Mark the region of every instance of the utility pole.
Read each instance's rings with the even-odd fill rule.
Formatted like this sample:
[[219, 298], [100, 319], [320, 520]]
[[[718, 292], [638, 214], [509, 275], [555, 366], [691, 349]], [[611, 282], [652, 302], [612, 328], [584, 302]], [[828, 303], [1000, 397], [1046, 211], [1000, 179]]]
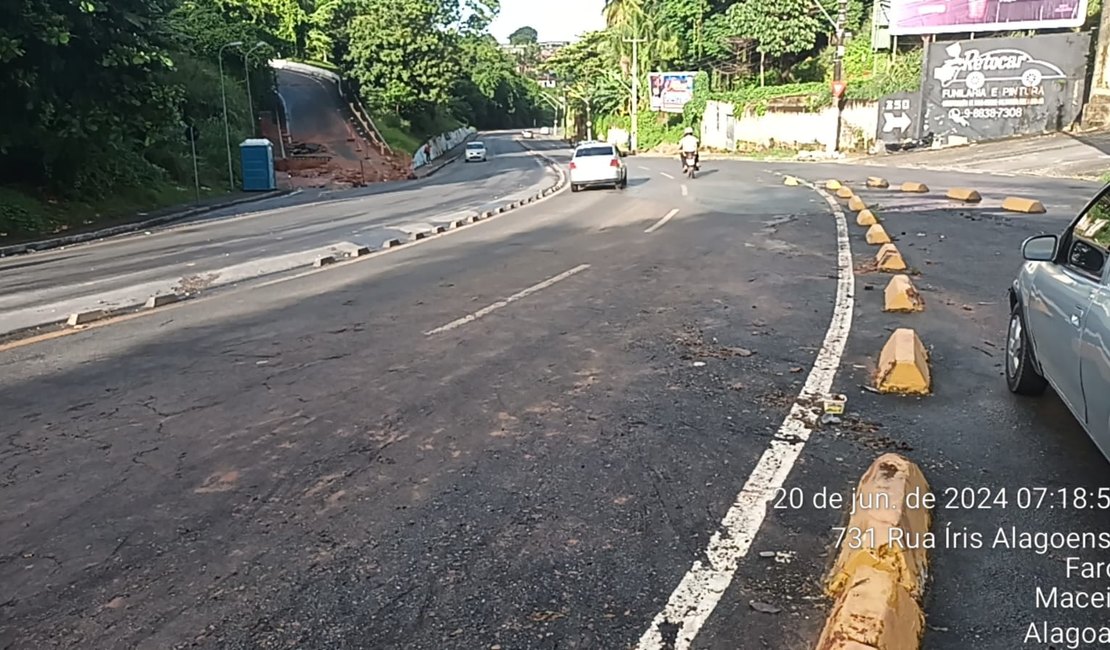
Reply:
[[225, 48], [232, 47], [238, 47], [242, 45], [242, 41], [232, 41], [221, 46], [218, 51], [219, 70], [220, 82], [221, 96], [223, 108], [223, 117], [225, 129], [225, 139], [227, 154], [229, 190], [234, 192], [234, 178], [231, 149], [229, 124], [226, 97], [223, 67], [223, 53]]
[[838, 0], [838, 13], [835, 25], [835, 41], [836, 45], [833, 74], [834, 86], [842, 89], [840, 93], [834, 92], [834, 100], [836, 104], [836, 130], [833, 142], [833, 151], [839, 151], [842, 123], [844, 81], [843, 76], [843, 60], [845, 52], [845, 25], [847, 18], [847, 0]]
[[632, 76], [631, 87], [632, 98], [631, 113], [630, 148], [633, 154], [637, 153], [638, 147], [638, 116], [639, 86], [638, 51], [638, 44], [648, 39], [632, 38], [623, 41], [632, 44], [632, 57], [631, 72]]

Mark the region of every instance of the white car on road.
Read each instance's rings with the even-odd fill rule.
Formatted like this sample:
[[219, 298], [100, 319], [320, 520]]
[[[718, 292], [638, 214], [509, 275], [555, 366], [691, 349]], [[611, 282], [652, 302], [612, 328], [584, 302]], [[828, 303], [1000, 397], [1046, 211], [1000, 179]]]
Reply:
[[569, 166], [570, 174], [570, 185], [573, 193], [584, 187], [599, 186], [610, 186], [616, 189], [624, 189], [628, 183], [627, 169], [620, 152], [614, 145], [604, 142], [586, 142], [578, 145], [575, 149]]
[[487, 159], [487, 150], [483, 142], [479, 141], [474, 141], [466, 144], [465, 155], [465, 161], [468, 162], [474, 161], [485, 162]]

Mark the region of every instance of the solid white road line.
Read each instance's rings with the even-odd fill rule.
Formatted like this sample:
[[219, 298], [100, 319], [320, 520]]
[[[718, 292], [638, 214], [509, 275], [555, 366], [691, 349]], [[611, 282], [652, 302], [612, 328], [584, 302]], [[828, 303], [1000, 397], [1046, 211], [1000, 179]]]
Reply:
[[688, 196], [688, 187], [686, 184], [682, 184], [681, 187], [681, 193], [683, 197]]
[[499, 309], [570, 277], [589, 268], [590, 264], [582, 264], [532, 286], [470, 314], [435, 329], [425, 332], [426, 337], [452, 330], [477, 320]]
[[641, 165], [640, 165], [637, 167], [641, 170], [647, 171], [651, 171], [651, 169], [649, 167]]
[[651, 233], [659, 229], [678, 213], [679, 209], [673, 209], [667, 213], [667, 214], [654, 224], [648, 228], [643, 232], [647, 233]]
[[[660, 650], [665, 647], [675, 650], [687, 650], [731, 583], [740, 562], [747, 554], [766, 516], [767, 508], [777, 489], [783, 486], [811, 434], [817, 415], [812, 406], [804, 406], [829, 394], [849, 335], [853, 315], [854, 277], [850, 244], [845, 214], [833, 197], [822, 189], [809, 185], [828, 201], [836, 221], [838, 256], [838, 278], [834, 311], [822, 346], [797, 400], [709, 542], [705, 554], [706, 561], [697, 560], [671, 595], [665, 607], [654, 619], [637, 646], [638, 650]], [[674, 644], [665, 646], [662, 631], [663, 626], [679, 628]]]
[[668, 173], [664, 172], [660, 172], [661, 175], [669, 179], [673, 179], [676, 178], [672, 175]]

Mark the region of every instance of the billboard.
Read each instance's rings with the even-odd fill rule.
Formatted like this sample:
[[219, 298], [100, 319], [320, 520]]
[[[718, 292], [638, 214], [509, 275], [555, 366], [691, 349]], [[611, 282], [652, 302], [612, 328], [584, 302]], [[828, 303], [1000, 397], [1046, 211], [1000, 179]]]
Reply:
[[1079, 27], [1085, 22], [1088, 0], [891, 0], [888, 16], [890, 33], [894, 35], [986, 32]]
[[956, 136], [972, 142], [1024, 134], [1036, 134], [1066, 129], [1078, 118], [1083, 100], [1090, 35], [1083, 33], [1062, 33], [1024, 38], [992, 38], [936, 43], [930, 45], [923, 94], [925, 109], [924, 130], [942, 138]]
[[696, 73], [690, 72], [650, 72], [649, 76], [650, 94], [650, 108], [655, 111], [674, 113], [681, 113], [685, 105], [691, 100], [693, 95], [694, 81]]

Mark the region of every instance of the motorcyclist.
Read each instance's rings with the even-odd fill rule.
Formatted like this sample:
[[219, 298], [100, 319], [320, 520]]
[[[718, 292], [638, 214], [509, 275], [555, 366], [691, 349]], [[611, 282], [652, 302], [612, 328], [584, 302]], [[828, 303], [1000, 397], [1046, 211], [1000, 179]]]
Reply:
[[684, 131], [684, 134], [680, 141], [680, 157], [682, 161], [682, 171], [686, 172], [686, 155], [693, 152], [695, 161], [694, 166], [695, 170], [699, 169], [700, 155], [700, 143], [698, 139], [694, 134], [694, 128], [687, 127]]

